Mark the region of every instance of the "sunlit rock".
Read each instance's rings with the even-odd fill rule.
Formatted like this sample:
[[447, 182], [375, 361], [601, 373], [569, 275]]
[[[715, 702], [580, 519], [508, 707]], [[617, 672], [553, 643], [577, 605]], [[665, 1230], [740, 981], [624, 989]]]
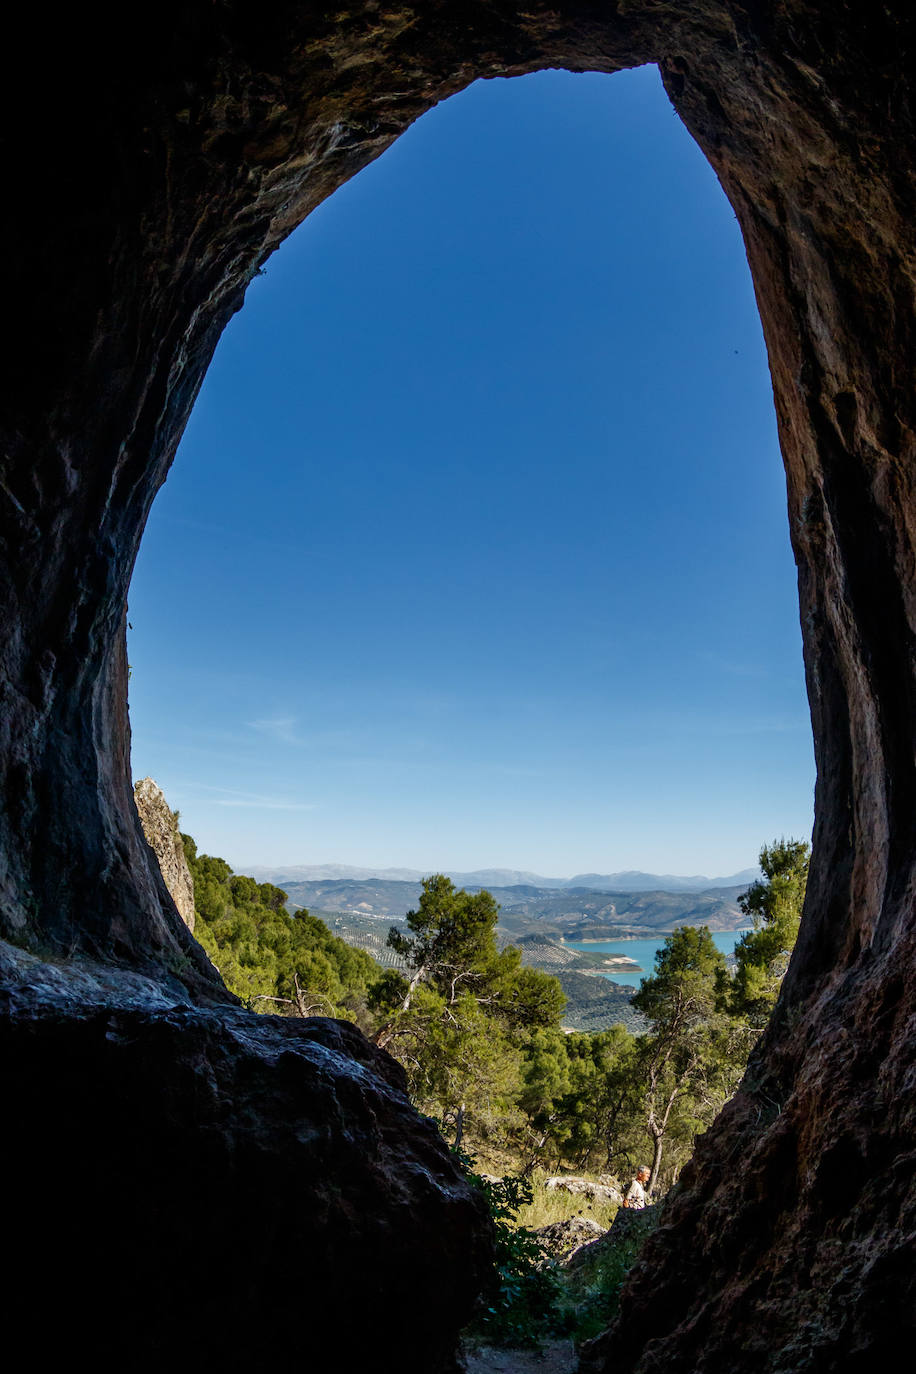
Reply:
[[162, 877], [182, 919], [193, 933], [195, 920], [193, 879], [188, 866], [178, 826], [177, 813], [171, 811], [162, 791], [152, 778], [147, 777], [134, 784], [134, 796], [144, 835], [157, 860]]

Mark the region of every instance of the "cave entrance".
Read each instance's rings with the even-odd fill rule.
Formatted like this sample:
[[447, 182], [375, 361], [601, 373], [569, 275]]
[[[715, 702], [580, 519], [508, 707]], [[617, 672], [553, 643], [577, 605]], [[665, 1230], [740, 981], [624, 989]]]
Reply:
[[[912, 6], [753, 5], [497, 5], [481, 0], [389, 7], [367, 2], [332, 12], [320, 6], [181, 5], [147, 23], [138, 45], [104, 13], [20, 11], [11, 42], [5, 171], [21, 212], [8, 217], [7, 368], [0, 535], [3, 785], [0, 791], [0, 915], [5, 936], [40, 953], [102, 958], [110, 967], [92, 995], [137, 984], [113, 963], [183, 980], [192, 998], [222, 997], [150, 865], [130, 796], [123, 617], [129, 578], [150, 504], [165, 475], [214, 347], [258, 267], [301, 220], [433, 105], [481, 76], [519, 75], [552, 66], [608, 72], [656, 60], [676, 108], [719, 176], [743, 230], [767, 344], [785, 466], [818, 775], [813, 849], [804, 920], [781, 1000], [745, 1094], [720, 1116], [654, 1245], [651, 1281], [632, 1287], [615, 1348], [592, 1364], [630, 1371], [653, 1359], [672, 1371], [794, 1365], [844, 1371], [886, 1352], [912, 1302], [911, 1227], [912, 1078], [914, 854], [914, 414]], [[257, 1290], [272, 1315], [278, 1269], [262, 1228], [244, 1250], [245, 1302]], [[94, 1010], [54, 1064], [79, 1086], [77, 1047], [90, 1032], [115, 1050], [109, 1022]], [[57, 1283], [93, 1313], [108, 1254]], [[268, 1319], [277, 1345], [293, 1347], [301, 1331], [302, 1289], [295, 1288], [285, 1324]], [[192, 1131], [171, 1137], [163, 1195], [175, 1205], [174, 1165]], [[60, 1148], [23, 1199], [47, 1196]], [[209, 1290], [213, 1310], [228, 1310], [222, 1266]], [[285, 1197], [273, 1234], [292, 1234]], [[56, 973], [32, 990], [38, 1002], [53, 995]], [[132, 1301], [148, 1293], [128, 1262]], [[52, 1019], [37, 1013], [29, 1030], [43, 1036]]]
[[503, 866], [557, 876], [628, 869], [727, 876], [752, 864], [760, 844], [777, 833], [810, 833], [810, 747], [784, 489], [764, 347], [739, 228], [707, 162], [674, 114], [653, 67], [604, 76], [554, 71], [475, 85], [428, 113], [381, 158], [323, 204], [270, 261], [220, 345], [170, 480], [152, 513], [130, 595], [134, 774], [154, 774], [204, 848], [245, 866], [325, 862], [466, 870]]

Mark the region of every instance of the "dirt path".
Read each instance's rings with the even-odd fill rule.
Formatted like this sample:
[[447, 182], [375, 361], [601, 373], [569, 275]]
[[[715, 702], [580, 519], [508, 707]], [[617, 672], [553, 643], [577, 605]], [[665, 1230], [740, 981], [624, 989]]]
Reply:
[[540, 1351], [501, 1349], [481, 1347], [467, 1354], [467, 1374], [575, 1374], [578, 1363], [571, 1339], [567, 1339], [546, 1343]]

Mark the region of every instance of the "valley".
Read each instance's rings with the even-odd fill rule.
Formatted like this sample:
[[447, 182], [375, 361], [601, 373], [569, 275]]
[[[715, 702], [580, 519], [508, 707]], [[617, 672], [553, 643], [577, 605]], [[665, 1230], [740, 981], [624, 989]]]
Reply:
[[[614, 981], [614, 974], [649, 974], [652, 969], [627, 956], [626, 941], [659, 942], [679, 924], [706, 925], [713, 931], [735, 930], [747, 923], [737, 904], [742, 885], [703, 891], [602, 891], [586, 888], [563, 889], [514, 884], [489, 888], [500, 907], [496, 938], [501, 945], [516, 944], [521, 948], [523, 964], [557, 976], [568, 1002], [562, 1024], [567, 1031], [601, 1031], [621, 1023], [633, 1034], [645, 1031], [645, 1019], [630, 1006], [636, 987]], [[401, 958], [385, 944], [392, 924], [405, 931], [404, 917], [419, 902], [421, 882], [379, 878], [320, 878], [307, 881], [282, 881], [290, 909], [306, 907], [345, 942], [370, 954], [385, 968], [403, 969]], [[621, 943], [618, 951], [572, 949], [567, 941]]]

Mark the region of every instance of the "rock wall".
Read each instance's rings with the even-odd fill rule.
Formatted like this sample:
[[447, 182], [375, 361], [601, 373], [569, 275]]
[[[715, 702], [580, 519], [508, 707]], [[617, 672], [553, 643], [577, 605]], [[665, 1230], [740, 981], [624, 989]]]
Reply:
[[186, 859], [177, 820], [177, 814], [171, 811], [162, 791], [152, 778], [147, 777], [134, 784], [134, 798], [144, 835], [155, 857], [166, 886], [179, 914], [189, 930], [193, 933], [195, 917], [193, 880]]
[[[268, 254], [327, 194], [380, 152], [426, 108], [480, 76], [510, 75], [554, 65], [607, 72], [654, 59], [677, 110], [713, 165], [742, 225], [766, 338], [785, 467], [818, 774], [811, 874], [802, 931], [775, 1020], [740, 1096], [709, 1135], [653, 1247], [652, 1307], [631, 1288], [622, 1329], [592, 1359], [629, 1369], [710, 1367], [725, 1348], [731, 1370], [848, 1369], [906, 1319], [882, 1294], [902, 1302], [912, 1234], [909, 1153], [912, 1125], [916, 758], [915, 386], [916, 149], [912, 95], [916, 15], [909, 0], [822, 6], [810, 0], [550, 0], [433, 0], [329, 6], [141, 2], [132, 8], [133, 42], [115, 6], [16, 9], [8, 21], [4, 173], [16, 200], [3, 225], [7, 338], [0, 481], [0, 932], [22, 947], [119, 966], [213, 1007], [232, 1002], [177, 914], [141, 833], [131, 795], [123, 628], [125, 597], [139, 539], [220, 332]], [[82, 1032], [72, 1042], [85, 1050], [84, 1076], [102, 1071]], [[683, 1264], [698, 1237], [699, 1262]]]

